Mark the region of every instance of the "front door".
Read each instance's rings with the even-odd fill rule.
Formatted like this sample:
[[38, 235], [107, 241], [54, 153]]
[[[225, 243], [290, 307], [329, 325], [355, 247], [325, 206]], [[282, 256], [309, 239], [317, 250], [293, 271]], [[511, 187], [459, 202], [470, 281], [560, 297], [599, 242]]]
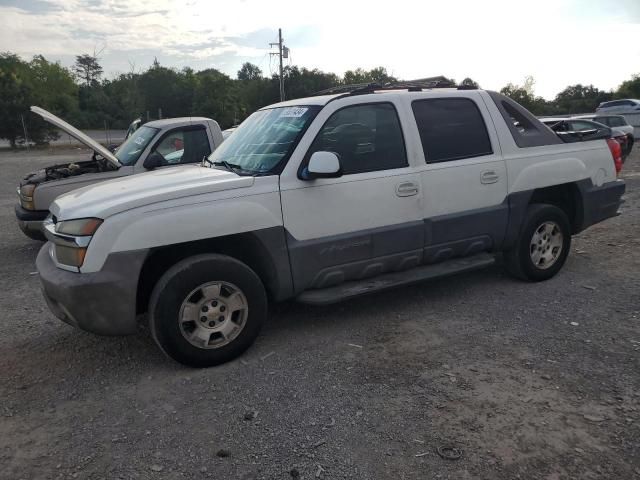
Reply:
[[[311, 288], [322, 288], [349, 280], [371, 277], [386, 271], [407, 269], [421, 263], [424, 231], [421, 210], [421, 191], [418, 174], [408, 161], [402, 129], [395, 106], [388, 102], [351, 105], [353, 97], [333, 102], [323, 109], [292, 157], [281, 177], [281, 194], [284, 224], [286, 231], [295, 288], [298, 292]], [[300, 172], [314, 151], [332, 151], [339, 156], [343, 172], [339, 178], [324, 178], [307, 181], [299, 179]]]

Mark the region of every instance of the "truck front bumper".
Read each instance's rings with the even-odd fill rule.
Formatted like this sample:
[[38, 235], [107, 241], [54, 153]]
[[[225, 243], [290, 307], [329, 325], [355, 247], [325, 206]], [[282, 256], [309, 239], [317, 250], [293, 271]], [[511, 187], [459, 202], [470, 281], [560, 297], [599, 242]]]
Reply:
[[137, 331], [136, 310], [137, 286], [140, 272], [148, 250], [141, 250], [111, 254], [100, 271], [91, 273], [79, 273], [62, 270], [56, 267], [49, 253], [51, 243], [47, 242], [40, 250], [36, 262], [45, 299], [53, 314], [64, 322], [86, 331], [101, 335], [118, 336], [132, 334]]
[[45, 211], [39, 210], [33, 211], [24, 209], [21, 205], [16, 204], [14, 210], [19, 227], [25, 235], [35, 240], [46, 241], [43, 231], [43, 223], [50, 211], [44, 210]]

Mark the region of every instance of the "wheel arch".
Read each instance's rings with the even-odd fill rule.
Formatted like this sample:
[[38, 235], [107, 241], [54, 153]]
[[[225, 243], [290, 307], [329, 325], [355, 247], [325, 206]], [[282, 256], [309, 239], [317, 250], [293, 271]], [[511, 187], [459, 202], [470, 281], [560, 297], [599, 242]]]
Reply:
[[573, 234], [578, 233], [583, 222], [584, 214], [584, 207], [580, 187], [574, 182], [535, 189], [532, 194], [528, 204], [543, 203], [554, 205], [564, 211], [568, 218], [571, 226], [571, 230]]
[[280, 227], [275, 227], [253, 232], [249, 232], [156, 247], [150, 250], [142, 267], [138, 281], [136, 301], [136, 310], [138, 314], [146, 312], [151, 294], [158, 281], [167, 270], [181, 260], [193, 256], [205, 253], [216, 253], [230, 256], [244, 263], [257, 273], [262, 281], [270, 299], [277, 301], [288, 297], [292, 294], [293, 288], [289, 263], [284, 234], [284, 230]]
[[533, 204], [539, 203], [550, 204], [556, 206], [565, 212], [569, 220], [572, 234], [580, 233], [584, 221], [584, 202], [580, 182], [569, 182], [565, 183], [518, 192], [509, 195], [509, 220], [503, 248], [507, 250], [514, 245], [519, 232], [528, 207]]

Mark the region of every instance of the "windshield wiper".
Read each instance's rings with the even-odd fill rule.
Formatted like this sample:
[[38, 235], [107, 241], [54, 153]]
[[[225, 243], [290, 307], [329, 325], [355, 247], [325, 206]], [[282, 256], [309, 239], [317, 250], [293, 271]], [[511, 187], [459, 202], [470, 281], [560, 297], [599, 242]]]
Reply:
[[215, 166], [223, 166], [228, 170], [238, 175], [242, 175], [241, 174], [240, 172], [245, 171], [240, 165], [230, 163], [224, 160], [220, 160], [220, 161], [213, 162], [211, 163]]
[[238, 175], [241, 175], [241, 172], [245, 170], [241, 166], [234, 164], [230, 163], [224, 160], [216, 161], [212, 161], [205, 157], [204, 157], [202, 162], [214, 166], [223, 166], [227, 170]]

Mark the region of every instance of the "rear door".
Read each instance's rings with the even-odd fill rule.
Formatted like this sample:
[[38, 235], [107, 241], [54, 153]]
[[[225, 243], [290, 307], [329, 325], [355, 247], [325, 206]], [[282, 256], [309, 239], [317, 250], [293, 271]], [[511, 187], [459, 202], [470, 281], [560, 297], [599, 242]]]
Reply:
[[411, 107], [417, 126], [424, 156], [425, 165], [420, 168], [420, 181], [424, 197], [425, 239], [424, 262], [429, 263], [438, 262], [452, 257], [469, 255], [498, 248], [504, 237], [508, 218], [507, 189], [507, 172], [493, 124], [485, 105], [478, 96], [455, 95], [447, 97], [445, 93], [428, 98], [418, 97], [411, 100]]
[[[366, 278], [391, 270], [401, 270], [419, 265], [422, 257], [423, 229], [419, 175], [410, 162], [396, 105], [388, 100], [363, 104], [360, 98], [350, 97], [332, 102], [323, 108], [292, 156], [281, 177], [281, 194], [283, 215], [295, 288], [299, 291], [311, 288], [322, 288], [348, 280]], [[341, 160], [343, 175], [337, 178], [322, 178], [309, 181], [301, 180], [298, 175], [314, 151], [329, 151], [337, 153]]]

